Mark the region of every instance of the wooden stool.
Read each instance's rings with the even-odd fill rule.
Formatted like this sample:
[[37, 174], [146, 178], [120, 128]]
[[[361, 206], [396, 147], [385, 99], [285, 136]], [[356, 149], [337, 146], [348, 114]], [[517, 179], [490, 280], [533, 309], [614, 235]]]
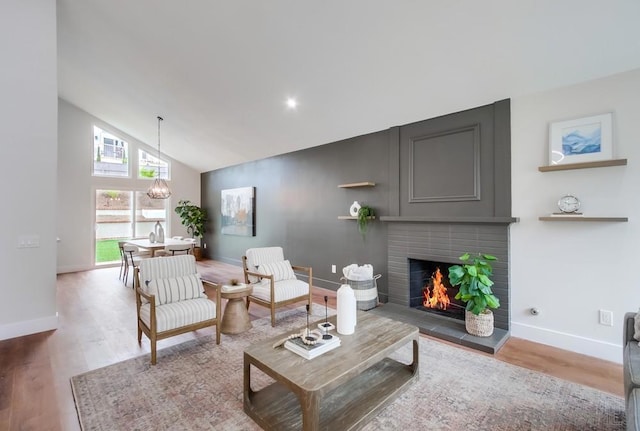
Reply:
[[[246, 299], [252, 292], [252, 286], [244, 286], [240, 289], [237, 289], [237, 286], [222, 286], [221, 291], [221, 297], [228, 300], [224, 312], [220, 329], [221, 332], [227, 334], [237, 334], [249, 330], [252, 326], [246, 304]], [[227, 289], [235, 289], [230, 291], [224, 291]]]

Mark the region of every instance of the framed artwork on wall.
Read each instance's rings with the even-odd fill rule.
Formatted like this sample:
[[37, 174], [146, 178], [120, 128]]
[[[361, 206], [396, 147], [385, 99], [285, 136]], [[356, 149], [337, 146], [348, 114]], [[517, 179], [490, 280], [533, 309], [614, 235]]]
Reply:
[[221, 233], [225, 235], [252, 236], [256, 236], [255, 211], [255, 187], [243, 187], [240, 188], [221, 190], [221, 211], [222, 215], [221, 220]]
[[613, 159], [612, 113], [605, 114], [558, 122], [551, 123], [550, 127], [549, 148], [549, 165], [556, 165], [597, 161]]

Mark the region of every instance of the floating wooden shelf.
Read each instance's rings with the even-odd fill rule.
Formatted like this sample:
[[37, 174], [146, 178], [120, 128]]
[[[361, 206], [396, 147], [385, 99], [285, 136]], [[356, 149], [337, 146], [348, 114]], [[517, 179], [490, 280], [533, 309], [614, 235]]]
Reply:
[[547, 166], [541, 166], [537, 168], [541, 172], [581, 169], [603, 167], [620, 166], [627, 165], [627, 159], [614, 159], [612, 160], [608, 160], [589, 162], [566, 164], [555, 165]]
[[574, 216], [542, 216], [538, 218], [541, 221], [556, 221], [565, 222], [569, 221], [582, 222], [628, 222], [628, 217], [596, 217]]
[[375, 182], [360, 182], [356, 183], [342, 184], [338, 185], [339, 188], [347, 188], [366, 187], [371, 187], [375, 186]]
[[[356, 216], [338, 216], [338, 219], [341, 220], [356, 220], [359, 218]], [[375, 216], [370, 216], [366, 218], [369, 220], [375, 220]]]

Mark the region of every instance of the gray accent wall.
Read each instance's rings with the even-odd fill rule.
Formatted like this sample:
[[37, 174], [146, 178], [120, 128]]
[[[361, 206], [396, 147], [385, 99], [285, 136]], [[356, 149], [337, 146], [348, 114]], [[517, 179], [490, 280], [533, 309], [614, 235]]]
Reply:
[[[378, 220], [371, 222], [364, 238], [359, 234], [355, 220], [339, 220], [337, 216], [347, 216], [353, 200], [371, 206], [381, 215], [387, 214], [389, 182], [389, 131], [382, 131], [287, 154], [205, 173], [202, 174], [202, 204], [210, 216], [204, 241], [207, 245], [205, 256], [240, 266], [241, 257], [249, 247], [283, 246], [286, 258], [294, 264], [313, 266], [314, 285], [335, 289], [339, 286], [343, 267], [352, 263], [373, 265], [375, 272], [384, 274], [378, 286], [386, 286], [386, 225]], [[256, 186], [256, 237], [220, 235], [220, 190], [246, 186]], [[352, 188], [338, 188], [339, 184], [351, 183], [364, 181], [376, 182], [375, 187]], [[331, 273], [331, 265], [337, 265], [337, 273]]]
[[[295, 264], [313, 266], [314, 285], [335, 289], [340, 285], [341, 268], [352, 263], [373, 265], [375, 273], [383, 274], [378, 281], [379, 298], [385, 303], [389, 298], [389, 272], [393, 273], [389, 258], [390, 243], [389, 228], [395, 232], [404, 229], [405, 218], [418, 217], [446, 219], [465, 218], [466, 223], [480, 217], [486, 224], [496, 218], [508, 219], [510, 215], [510, 135], [509, 100], [445, 116], [414, 123], [287, 154], [208, 172], [202, 174], [202, 206], [208, 210], [210, 218], [204, 240], [206, 257], [239, 265], [246, 248], [279, 245], [285, 248], [285, 257]], [[220, 235], [220, 190], [246, 186], [256, 186], [256, 237]], [[349, 216], [349, 207], [355, 200], [376, 209], [376, 217], [363, 239], [354, 220], [339, 220], [338, 216]], [[361, 182], [374, 181], [375, 187], [339, 188], [339, 184]], [[498, 254], [507, 258], [506, 242]], [[454, 247], [448, 255], [455, 258], [458, 248]], [[337, 265], [337, 274], [331, 273], [331, 265]]]

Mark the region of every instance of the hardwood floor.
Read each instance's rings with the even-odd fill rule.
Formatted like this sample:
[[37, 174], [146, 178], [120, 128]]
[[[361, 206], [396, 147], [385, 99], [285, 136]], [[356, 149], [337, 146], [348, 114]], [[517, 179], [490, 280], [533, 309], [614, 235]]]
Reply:
[[[118, 277], [119, 267], [114, 267], [57, 276], [57, 295], [59, 318], [59, 329], [53, 331], [0, 341], [0, 430], [52, 430], [71, 431], [80, 430], [69, 380], [72, 376], [130, 358], [149, 353], [149, 342], [144, 336], [142, 346], [137, 345], [135, 301], [129, 277], [129, 287], [125, 287]], [[623, 396], [621, 365], [577, 354], [512, 337], [495, 357], [500, 360], [576, 382], [618, 395]], [[241, 268], [219, 262], [207, 260], [198, 263], [203, 278], [217, 282], [227, 282], [232, 278], [242, 279]], [[158, 349], [206, 334], [213, 334], [216, 329], [208, 328], [195, 333], [185, 334], [158, 342]], [[323, 304], [325, 295], [329, 296], [329, 306], [336, 307], [335, 292], [314, 288], [314, 302]], [[250, 309], [251, 318], [255, 319], [268, 316], [268, 309], [252, 305]]]

